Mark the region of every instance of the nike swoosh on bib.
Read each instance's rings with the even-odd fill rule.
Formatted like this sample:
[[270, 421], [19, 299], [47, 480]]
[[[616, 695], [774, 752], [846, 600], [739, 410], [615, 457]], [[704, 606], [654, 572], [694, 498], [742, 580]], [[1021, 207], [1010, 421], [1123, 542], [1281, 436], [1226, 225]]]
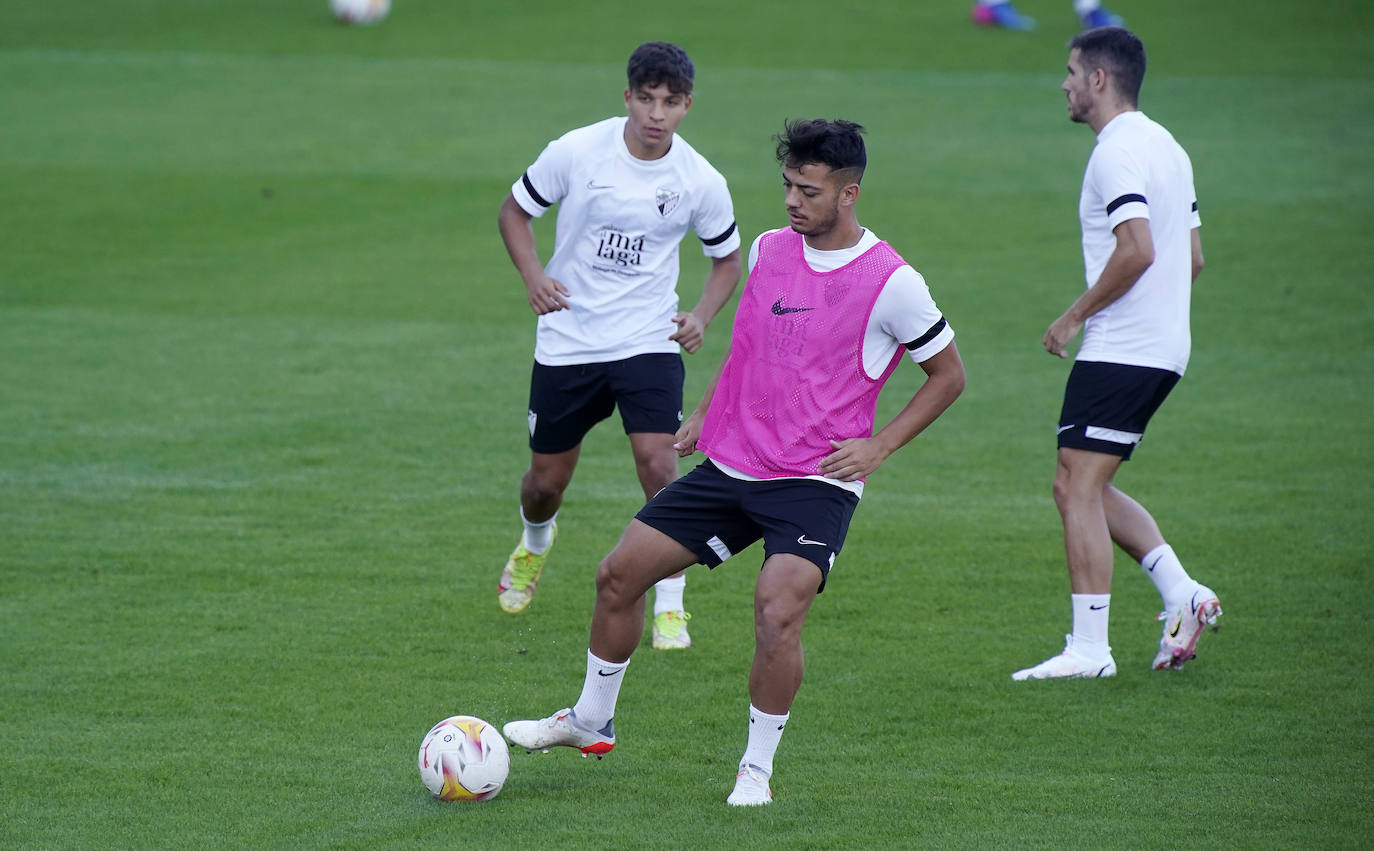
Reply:
[[790, 313], [810, 311], [816, 309], [809, 307], [783, 307], [781, 297], [771, 305], [771, 312], [776, 315], [782, 316]]

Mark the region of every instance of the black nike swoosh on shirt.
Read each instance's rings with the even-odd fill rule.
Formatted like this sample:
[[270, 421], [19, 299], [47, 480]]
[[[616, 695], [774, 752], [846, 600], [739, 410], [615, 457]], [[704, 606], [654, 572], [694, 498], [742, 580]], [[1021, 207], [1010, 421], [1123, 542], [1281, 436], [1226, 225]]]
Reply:
[[809, 307], [783, 307], [781, 297], [771, 305], [771, 313], [781, 316], [790, 313], [809, 311], [816, 309]]

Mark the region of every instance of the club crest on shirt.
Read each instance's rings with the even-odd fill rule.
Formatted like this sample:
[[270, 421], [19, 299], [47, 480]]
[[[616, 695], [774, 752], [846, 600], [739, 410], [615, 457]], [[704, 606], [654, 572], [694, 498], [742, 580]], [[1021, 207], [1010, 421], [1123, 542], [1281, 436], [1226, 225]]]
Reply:
[[656, 206], [661, 216], [666, 217], [673, 212], [680, 200], [680, 193], [667, 188], [660, 187], [656, 191]]

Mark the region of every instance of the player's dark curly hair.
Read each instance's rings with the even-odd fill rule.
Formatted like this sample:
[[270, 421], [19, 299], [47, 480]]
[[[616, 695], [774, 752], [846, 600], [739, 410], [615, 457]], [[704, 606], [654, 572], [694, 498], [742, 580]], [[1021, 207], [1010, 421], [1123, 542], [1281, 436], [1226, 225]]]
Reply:
[[628, 87], [633, 90], [664, 85], [675, 94], [692, 94], [695, 69], [686, 52], [679, 46], [666, 42], [647, 42], [636, 48], [629, 58], [627, 69]]
[[847, 120], [807, 119], [787, 120], [783, 132], [775, 136], [777, 144], [776, 155], [778, 162], [786, 167], [797, 168], [809, 164], [823, 164], [828, 166], [847, 182], [860, 183], [867, 161], [865, 144], [861, 135], [865, 131], [861, 125]]
[[1143, 43], [1133, 32], [1121, 27], [1101, 27], [1079, 33], [1069, 43], [1069, 49], [1079, 49], [1081, 62], [1088, 73], [1101, 68], [1112, 78], [1117, 92], [1133, 106], [1137, 105], [1140, 91], [1146, 68], [1146, 56]]

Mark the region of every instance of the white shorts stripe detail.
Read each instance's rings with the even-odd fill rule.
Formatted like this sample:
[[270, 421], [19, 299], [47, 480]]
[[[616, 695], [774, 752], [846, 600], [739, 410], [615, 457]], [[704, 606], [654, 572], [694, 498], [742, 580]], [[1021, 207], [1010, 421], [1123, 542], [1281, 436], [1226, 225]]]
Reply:
[[733, 555], [722, 541], [718, 537], [714, 536], [705, 542], [716, 554], [720, 558], [722, 562], [727, 560]]
[[1087, 438], [1102, 440], [1119, 444], [1130, 445], [1139, 444], [1143, 437], [1143, 433], [1135, 433], [1092, 426], [1087, 426], [1084, 433]]

